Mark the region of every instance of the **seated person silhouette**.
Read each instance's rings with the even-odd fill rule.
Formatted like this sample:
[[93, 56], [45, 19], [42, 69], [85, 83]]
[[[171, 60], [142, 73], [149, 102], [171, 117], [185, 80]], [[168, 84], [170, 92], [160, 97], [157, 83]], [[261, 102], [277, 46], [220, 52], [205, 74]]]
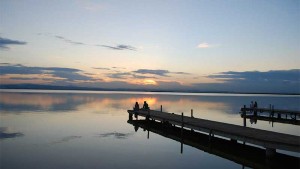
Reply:
[[140, 109], [139, 106], [138, 102], [136, 102], [134, 108], [132, 108], [136, 111], [138, 111]]
[[143, 109], [146, 110], [150, 110], [150, 109], [146, 101], [144, 101]]

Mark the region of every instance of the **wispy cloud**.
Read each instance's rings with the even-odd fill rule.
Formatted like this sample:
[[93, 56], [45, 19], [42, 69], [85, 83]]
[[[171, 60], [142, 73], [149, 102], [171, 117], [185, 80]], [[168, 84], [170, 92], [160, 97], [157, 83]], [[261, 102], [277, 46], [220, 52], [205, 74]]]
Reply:
[[133, 71], [134, 73], [145, 74], [149, 74], [161, 76], [165, 77], [169, 77], [170, 76], [169, 74], [185, 75], [190, 75], [190, 73], [184, 72], [172, 72], [168, 70], [154, 69], [155, 70], [151, 69], [139, 69], [135, 71]]
[[104, 70], [110, 70], [110, 68], [98, 67], [92, 67], [93, 69]]
[[239, 72], [233, 71], [223, 72], [216, 74], [210, 75], [207, 77], [211, 78], [228, 81], [254, 81], [258, 82], [265, 81], [265, 82], [270, 81], [292, 82], [300, 82], [300, 69], [294, 69], [290, 70], [271, 70], [266, 72], [254, 71]]
[[167, 70], [163, 70], [157, 69], [158, 70], [146, 69], [139, 69], [135, 71], [133, 71], [134, 73], [145, 74], [151, 74], [161, 76], [167, 77], [168, 76], [167, 74], [171, 72]]
[[78, 0], [77, 2], [78, 6], [79, 6], [88, 11], [94, 12], [99, 11], [103, 9], [104, 9], [104, 7], [103, 3], [99, 3], [98, 1], [98, 3], [92, 2], [88, 0]]
[[65, 41], [67, 43], [69, 43], [75, 45], [88, 45], [82, 42], [79, 42], [71, 40], [61, 36], [56, 36], [58, 35], [54, 36], [55, 38]]
[[199, 44], [198, 44], [197, 48], [210, 48], [214, 46], [208, 43], [204, 42]]
[[133, 46], [120, 44], [121, 45], [114, 46], [102, 45], [98, 45], [96, 46], [100, 46], [115, 50], [131, 50], [135, 51], [138, 49], [134, 47]]
[[120, 73], [114, 73], [108, 74], [109, 79], [110, 78], [119, 79], [124, 79], [129, 78], [127, 77], [132, 75], [132, 74], [128, 72], [124, 72]]
[[185, 75], [191, 75], [191, 73], [183, 72], [171, 72], [172, 74]]
[[78, 45], [93, 46], [101, 47], [115, 50], [126, 50], [137, 51], [137, 48], [133, 46], [121, 44], [115, 46], [100, 44], [90, 44], [83, 42], [75, 41], [67, 38], [63, 36], [58, 35], [54, 35], [50, 33], [39, 33], [36, 35], [42, 36], [53, 37], [67, 43], [74, 45]]
[[23, 45], [27, 44], [27, 42], [16, 40], [9, 39], [0, 37], [0, 49], [9, 49], [9, 47], [7, 46], [14, 45]]

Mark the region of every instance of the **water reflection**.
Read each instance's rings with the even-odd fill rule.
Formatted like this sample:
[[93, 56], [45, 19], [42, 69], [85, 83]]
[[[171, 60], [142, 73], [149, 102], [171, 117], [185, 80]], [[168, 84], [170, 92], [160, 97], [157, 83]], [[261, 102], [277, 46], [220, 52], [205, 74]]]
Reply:
[[75, 93], [17, 93], [1, 92], [0, 102], [1, 112], [13, 112], [17, 113], [29, 111], [73, 111], [85, 107], [97, 109], [101, 109], [105, 107], [111, 107], [118, 109], [128, 108], [136, 102], [141, 103], [146, 100], [151, 108], [155, 109], [159, 109], [162, 104], [166, 111], [179, 112], [187, 112], [192, 108], [201, 111], [207, 110], [211, 112], [216, 111], [221, 111], [227, 113], [236, 114], [243, 105], [250, 103], [251, 100], [257, 100], [261, 107], [268, 107], [270, 103], [274, 104], [277, 108], [297, 110], [300, 110], [299, 101], [300, 103], [300, 97], [261, 97], [221, 96], [209, 96], [165, 95], [159, 95], [127, 94], [97, 94], [85, 93], [81, 94]]
[[58, 144], [68, 142], [72, 140], [82, 138], [82, 136], [67, 136], [63, 138], [53, 142], [50, 144]]
[[[150, 139], [146, 141], [140, 130], [136, 133], [132, 130], [132, 126], [126, 122], [128, 118], [127, 110], [132, 108], [137, 100], [141, 105], [145, 99], [152, 109], [160, 110], [160, 105], [164, 105], [162, 110], [179, 114], [183, 111], [187, 116], [193, 108], [195, 117], [240, 125], [244, 124], [239, 113], [241, 106], [255, 100], [261, 105], [274, 104], [276, 108], [289, 109], [299, 109], [299, 97], [261, 96], [249, 96], [239, 95], [235, 96], [211, 95], [174, 95], [126, 93], [72, 93], [35, 91], [35, 93], [25, 92], [0, 92], [0, 113], [1, 141], [1, 167], [6, 168], [146, 168], [240, 168], [235, 163], [190, 147], [184, 147], [184, 157], [175, 149], [178, 143], [162, 138], [157, 135], [150, 135]], [[300, 135], [298, 126], [283, 125], [279, 124], [270, 129], [267, 123], [258, 122], [255, 127]], [[144, 161], [152, 161], [145, 165]], [[7, 139], [12, 137], [16, 139]]]
[[0, 139], [14, 138], [24, 136], [24, 134], [20, 132], [13, 132], [9, 131], [8, 127], [0, 127]]
[[182, 154], [183, 150], [183, 144], [193, 147], [205, 152], [216, 155], [223, 158], [240, 164], [244, 167], [245, 166], [253, 168], [300, 168], [299, 158], [279, 153], [277, 153], [271, 158], [266, 158], [266, 154], [264, 149], [259, 148], [247, 145], [238, 143], [234, 141], [224, 139], [216, 137], [211, 138], [206, 134], [204, 134], [190, 130], [183, 129], [178, 127], [157, 122], [153, 121], [139, 120], [129, 120], [128, 123], [133, 125], [136, 132], [140, 128], [148, 132], [147, 136], [148, 140], [150, 137], [149, 131], [158, 134], [162, 136], [176, 141], [181, 143], [180, 150]]
[[102, 138], [109, 137], [113, 137], [117, 139], [126, 139], [134, 134], [135, 133], [126, 133], [114, 132], [111, 132], [107, 133], [99, 134], [98, 137]]

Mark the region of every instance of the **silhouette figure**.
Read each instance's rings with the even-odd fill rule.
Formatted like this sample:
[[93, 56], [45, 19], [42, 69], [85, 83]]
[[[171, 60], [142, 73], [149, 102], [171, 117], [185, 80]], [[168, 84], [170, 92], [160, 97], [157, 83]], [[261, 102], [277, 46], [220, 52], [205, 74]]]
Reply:
[[134, 110], [137, 111], [140, 109], [139, 106], [138, 102], [136, 102], [135, 105]]
[[257, 108], [257, 102], [255, 100], [254, 104], [254, 108]]
[[255, 108], [254, 112], [254, 116], [257, 116], [257, 109], [256, 111], [257, 106], [257, 102], [255, 100], [254, 105], [254, 110]]
[[150, 109], [147, 102], [145, 100], [144, 102], [143, 109], [146, 110], [150, 110]]

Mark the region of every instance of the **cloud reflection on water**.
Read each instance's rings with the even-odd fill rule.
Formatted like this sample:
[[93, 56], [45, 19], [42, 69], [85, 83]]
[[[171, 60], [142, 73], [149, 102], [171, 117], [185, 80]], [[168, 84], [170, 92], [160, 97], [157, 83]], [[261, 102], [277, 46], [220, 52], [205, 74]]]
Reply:
[[113, 137], [117, 139], [126, 139], [134, 134], [132, 133], [127, 133], [113, 132], [109, 132], [107, 133], [99, 134], [98, 136], [101, 138], [109, 137]]
[[24, 134], [20, 132], [10, 132], [7, 127], [0, 127], [0, 139], [14, 138], [24, 136]]
[[63, 138], [58, 140], [51, 143], [53, 145], [54, 144], [58, 144], [68, 142], [72, 140], [82, 138], [82, 136], [67, 136]]
[[259, 107], [267, 107], [271, 104], [275, 105], [276, 108], [298, 110], [299, 108], [298, 104], [300, 99], [299, 97], [285, 97], [287, 98], [279, 97], [239, 96], [215, 96], [203, 95], [199, 96], [191, 95], [163, 95], [141, 94], [116, 94], [114, 93], [110, 94], [104, 93], [92, 94], [84, 93], [80, 94], [70, 93], [12, 93], [2, 92], [1, 94], [0, 101], [1, 113], [12, 113], [35, 112], [72, 112], [86, 109], [91, 110], [94, 112], [103, 113], [118, 113], [121, 111], [125, 111], [132, 108], [135, 102], [139, 102], [142, 107], [143, 101], [147, 101], [151, 109], [159, 110], [161, 105], [163, 105], [163, 110], [176, 113], [184, 112], [189, 113], [191, 108], [196, 112], [206, 113], [213, 112], [232, 114], [236, 114], [244, 104], [248, 105], [253, 100], [258, 101]]

